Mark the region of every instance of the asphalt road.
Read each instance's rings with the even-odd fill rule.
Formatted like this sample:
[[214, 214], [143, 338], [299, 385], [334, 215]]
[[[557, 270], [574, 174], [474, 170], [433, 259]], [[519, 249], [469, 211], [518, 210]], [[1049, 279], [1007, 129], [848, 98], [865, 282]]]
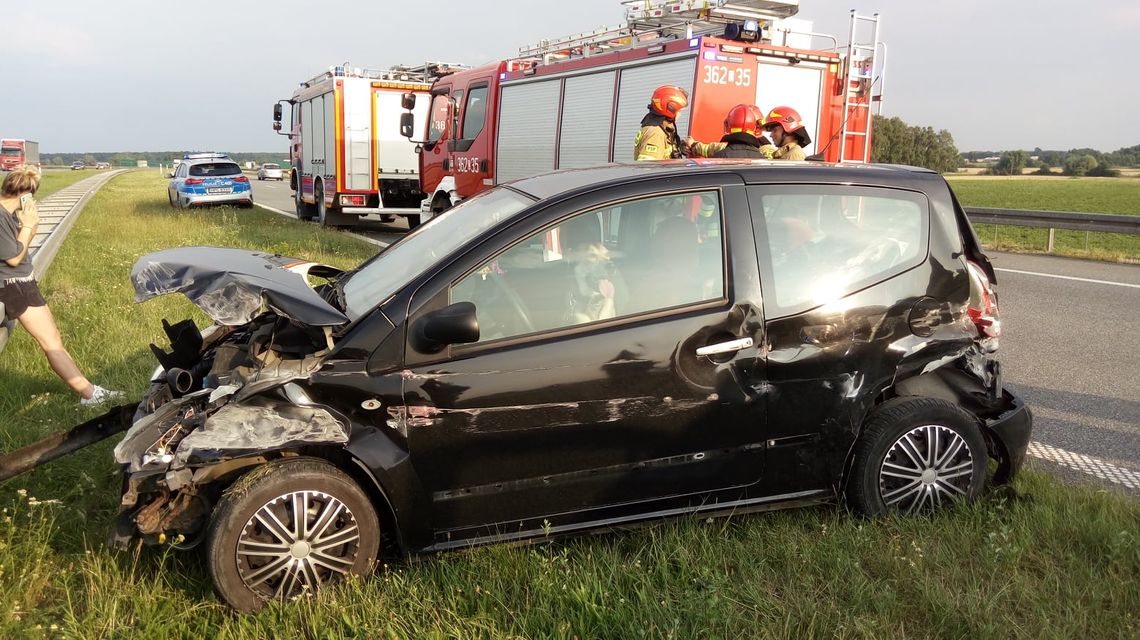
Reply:
[[[999, 352], [1006, 386], [1026, 399], [1035, 415], [1034, 440], [1066, 451], [1089, 456], [1140, 474], [1140, 337], [1140, 266], [1043, 256], [993, 252], [991, 257], [998, 272], [998, 292], [1004, 331]], [[290, 213], [294, 211], [292, 194], [287, 182], [254, 182], [254, 201]], [[406, 233], [406, 221], [385, 224], [371, 216], [355, 231], [383, 243], [392, 243]], [[1033, 463], [1065, 475], [1085, 478], [1074, 471], [1036, 459]]]
[[[252, 187], [255, 203], [292, 214], [295, 210], [293, 194], [287, 181], [260, 181], [251, 176]], [[398, 218], [395, 222], [387, 223], [381, 222], [379, 216], [367, 216], [362, 218], [362, 225], [351, 228], [352, 231], [373, 239], [386, 245], [394, 242], [408, 231], [406, 219]]]
[[1026, 399], [1035, 415], [1034, 440], [1088, 456], [1140, 473], [1140, 377], [1136, 369], [1140, 356], [1140, 267], [1044, 256], [995, 253], [991, 256], [998, 271], [999, 308], [1004, 326], [1000, 352], [1006, 385]]

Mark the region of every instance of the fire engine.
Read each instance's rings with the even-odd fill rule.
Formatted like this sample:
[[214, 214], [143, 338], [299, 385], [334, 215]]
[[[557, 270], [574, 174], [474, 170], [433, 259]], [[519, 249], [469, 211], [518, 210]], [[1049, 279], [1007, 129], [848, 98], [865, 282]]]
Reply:
[[[756, 104], [765, 112], [778, 105], [789, 105], [799, 111], [816, 146], [808, 151], [826, 162], [870, 161], [871, 110], [881, 105], [882, 79], [878, 16], [861, 16], [852, 11], [849, 44], [841, 48], [836, 37], [812, 33], [810, 22], [797, 18], [798, 0], [624, 0], [627, 24], [520, 48], [520, 56], [438, 78], [431, 88], [430, 116], [425, 129], [415, 129], [412, 114], [403, 115], [400, 128], [407, 137], [424, 130], [420, 153], [421, 186], [427, 196], [420, 204], [425, 219], [493, 185], [551, 170], [633, 160], [634, 139], [652, 92], [658, 85], [676, 84], [690, 93], [689, 105], [677, 120], [679, 134], [705, 141], [720, 140], [725, 113], [737, 103]], [[405, 108], [420, 108], [415, 96], [406, 96]], [[831, 44], [823, 49], [811, 45], [822, 39]]]
[[[290, 138], [291, 186], [298, 219], [318, 219], [322, 226], [353, 225], [362, 215], [379, 214], [389, 221], [405, 215], [413, 227], [419, 223], [421, 193], [414, 145], [400, 135], [393, 123], [401, 108], [401, 96], [406, 93], [427, 95], [435, 72], [457, 66], [431, 62], [419, 67], [394, 66], [389, 71], [355, 68], [345, 63], [302, 82], [289, 99], [274, 104], [274, 129], [281, 133], [284, 102], [290, 106]], [[413, 116], [418, 121], [426, 121], [427, 101]]]

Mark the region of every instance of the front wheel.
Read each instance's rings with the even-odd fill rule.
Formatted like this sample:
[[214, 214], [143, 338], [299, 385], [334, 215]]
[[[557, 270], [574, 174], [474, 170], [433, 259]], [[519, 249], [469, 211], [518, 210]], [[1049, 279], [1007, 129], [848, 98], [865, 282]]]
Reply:
[[903, 397], [888, 401], [873, 411], [857, 443], [846, 491], [849, 506], [859, 514], [877, 516], [892, 511], [912, 513], [942, 508], [959, 499], [971, 500], [980, 494], [984, 486], [987, 463], [987, 449], [976, 418], [958, 406], [938, 398]]
[[352, 479], [332, 465], [318, 459], [304, 458], [274, 462], [246, 474], [224, 493], [210, 521], [206, 549], [208, 567], [219, 595], [239, 611], [255, 611], [270, 599], [287, 600], [335, 584], [349, 575], [370, 574], [379, 551], [380, 531], [377, 515], [369, 499]]

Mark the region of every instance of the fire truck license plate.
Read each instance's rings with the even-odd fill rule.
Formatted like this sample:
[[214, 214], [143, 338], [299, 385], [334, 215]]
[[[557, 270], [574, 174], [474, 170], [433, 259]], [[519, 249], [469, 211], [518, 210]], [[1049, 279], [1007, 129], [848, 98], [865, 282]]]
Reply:
[[212, 187], [207, 189], [207, 194], [226, 194], [232, 192], [232, 188], [224, 187]]

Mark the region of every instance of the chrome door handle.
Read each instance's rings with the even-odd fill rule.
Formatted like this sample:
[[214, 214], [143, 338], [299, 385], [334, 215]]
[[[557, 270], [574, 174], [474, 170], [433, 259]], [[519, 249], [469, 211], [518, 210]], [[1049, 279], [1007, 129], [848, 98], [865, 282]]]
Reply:
[[751, 347], [754, 345], [752, 338], [746, 337], [734, 340], [701, 347], [696, 350], [697, 356], [704, 356], [734, 352]]

